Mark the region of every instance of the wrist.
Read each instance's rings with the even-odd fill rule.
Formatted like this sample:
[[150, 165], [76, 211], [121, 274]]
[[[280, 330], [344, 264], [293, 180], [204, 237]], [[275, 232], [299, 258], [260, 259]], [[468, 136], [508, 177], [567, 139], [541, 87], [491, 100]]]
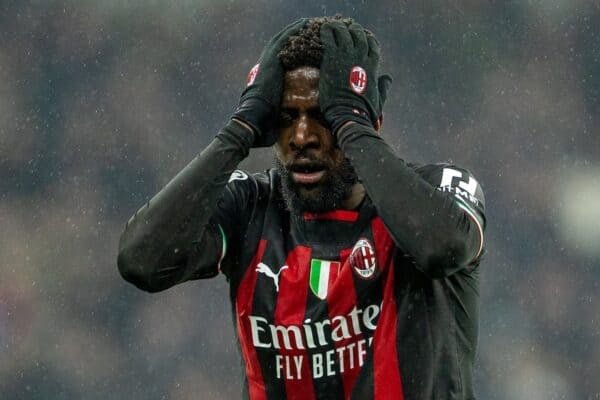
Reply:
[[217, 138], [224, 142], [226, 142], [234, 145], [244, 153], [244, 157], [248, 155], [251, 148], [252, 148], [254, 140], [254, 135], [251, 129], [242, 121], [232, 117], [225, 126], [221, 129], [217, 135]]
[[231, 118], [242, 122], [249, 127], [254, 135], [260, 137], [262, 134], [270, 129], [270, 120], [274, 114], [274, 107], [267, 101], [259, 97], [249, 97], [251, 98], [242, 99]]
[[357, 123], [351, 121], [341, 126], [337, 133], [336, 139], [339, 147], [344, 150], [346, 145], [350, 142], [354, 142], [356, 140], [366, 136], [379, 140], [383, 140], [382, 138], [373, 127]]
[[251, 135], [253, 141], [256, 134], [253, 128], [248, 124], [238, 118], [234, 116], [231, 119], [231, 121], [240, 125], [248, 131], [249, 135]]
[[340, 131], [351, 123], [356, 123], [373, 128], [373, 125], [367, 113], [363, 110], [353, 107], [340, 105], [331, 107], [324, 112], [324, 116], [331, 127], [331, 131], [334, 136], [337, 137]]

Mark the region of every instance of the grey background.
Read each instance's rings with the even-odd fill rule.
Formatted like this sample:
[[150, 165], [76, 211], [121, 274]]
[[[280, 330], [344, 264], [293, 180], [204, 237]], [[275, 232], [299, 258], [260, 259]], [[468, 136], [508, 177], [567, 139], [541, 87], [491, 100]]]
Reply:
[[[387, 104], [383, 134], [405, 160], [423, 162], [452, 161], [473, 171], [485, 190], [487, 201], [487, 254], [482, 266], [480, 343], [476, 372], [478, 398], [503, 400], [600, 399], [600, 142], [598, 128], [600, 121], [600, 7], [598, 1], [327, 1], [313, 2], [196, 0], [0, 1], [0, 399], [238, 399], [241, 377], [224, 278], [187, 283], [159, 294], [144, 294], [122, 281], [115, 266], [119, 234], [127, 218], [203, 148], [226, 121], [237, 102], [246, 75], [268, 38], [295, 18], [343, 12], [376, 33], [382, 43], [385, 70], [396, 78]], [[269, 167], [272, 157], [268, 150], [254, 153], [243, 165], [254, 172]]]

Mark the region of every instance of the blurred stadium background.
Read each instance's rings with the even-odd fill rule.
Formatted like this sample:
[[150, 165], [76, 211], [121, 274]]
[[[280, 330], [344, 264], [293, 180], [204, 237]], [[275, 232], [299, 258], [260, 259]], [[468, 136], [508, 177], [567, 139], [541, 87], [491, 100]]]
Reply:
[[[238, 399], [242, 379], [229, 310], [227, 289], [223, 278], [185, 284], [157, 295], [144, 294], [121, 280], [115, 265], [119, 234], [129, 216], [210, 141], [234, 108], [246, 75], [267, 39], [294, 18], [339, 13], [351, 16], [378, 35], [384, 51], [384, 69], [396, 78], [386, 108], [384, 135], [405, 159], [420, 162], [452, 161], [473, 170], [486, 191], [488, 222], [486, 259], [482, 266], [480, 344], [476, 374], [478, 398], [501, 400], [600, 400], [600, 3], [592, 0], [480, 1], [321, 1], [317, 2], [200, 0], [106, 0], [20, 1], [0, 0], [0, 399]], [[244, 165], [253, 171], [267, 168], [273, 159], [268, 151], [255, 153]]]

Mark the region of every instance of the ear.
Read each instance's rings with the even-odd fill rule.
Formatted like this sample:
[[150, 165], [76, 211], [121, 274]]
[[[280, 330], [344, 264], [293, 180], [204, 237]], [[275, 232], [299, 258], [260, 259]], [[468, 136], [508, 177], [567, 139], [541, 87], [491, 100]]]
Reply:
[[379, 132], [383, 124], [383, 111], [375, 122], [374, 126], [374, 130], [378, 132]]
[[384, 104], [387, 98], [387, 94], [392, 82], [392, 76], [385, 74], [379, 77], [378, 80], [379, 102], [379, 112], [382, 113]]

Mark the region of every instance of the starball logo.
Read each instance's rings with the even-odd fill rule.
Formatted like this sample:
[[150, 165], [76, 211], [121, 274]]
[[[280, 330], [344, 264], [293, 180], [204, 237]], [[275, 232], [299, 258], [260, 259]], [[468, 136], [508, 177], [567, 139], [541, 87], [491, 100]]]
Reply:
[[[253, 346], [258, 349], [268, 349], [275, 355], [274, 364], [276, 368], [276, 376], [280, 379], [302, 379], [308, 374], [314, 379], [335, 375], [356, 368], [360, 368], [365, 362], [368, 350], [371, 345], [381, 310], [383, 306], [372, 304], [363, 309], [354, 307], [349, 313], [318, 321], [306, 319], [302, 325], [277, 325], [269, 323], [265, 317], [249, 315]], [[311, 350], [310, 355], [302, 350]]]

